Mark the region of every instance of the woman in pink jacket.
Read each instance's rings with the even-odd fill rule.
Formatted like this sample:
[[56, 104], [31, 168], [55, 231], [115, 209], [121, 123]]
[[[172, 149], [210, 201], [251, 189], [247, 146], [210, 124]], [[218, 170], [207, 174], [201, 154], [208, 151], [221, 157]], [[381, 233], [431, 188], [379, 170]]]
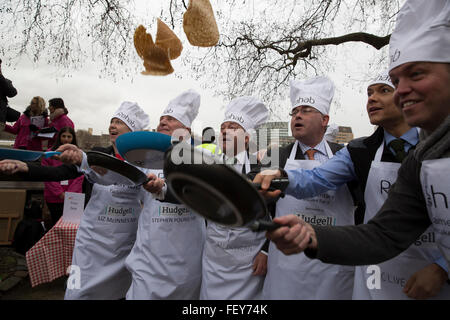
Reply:
[[[65, 106], [64, 102], [62, 98], [54, 98], [49, 100], [49, 106], [48, 108], [50, 112], [50, 122], [49, 126], [50, 131], [55, 132], [55, 136], [49, 140], [48, 145], [50, 148], [56, 141], [56, 137], [59, 131], [64, 127], [70, 127], [75, 129], [74, 124], [71, 119], [67, 116], [68, 112], [67, 108]], [[45, 130], [40, 132], [46, 132]]]
[[39, 96], [34, 96], [29, 105], [13, 126], [9, 125], [5, 125], [5, 131], [17, 135], [14, 144], [14, 148], [38, 151], [42, 151], [42, 139], [37, 136], [37, 132], [40, 128], [48, 126], [48, 118], [45, 106], [45, 100]]
[[[65, 192], [72, 192], [81, 193], [84, 176], [84, 174], [74, 179], [55, 182], [45, 182], [44, 197], [50, 212], [52, 220], [51, 227], [59, 220], [63, 213]], [[60, 145], [69, 143], [77, 145], [75, 132], [73, 128], [68, 126], [60, 129], [57, 136], [56, 142], [50, 150], [56, 150]], [[55, 159], [50, 158], [42, 160], [42, 166], [58, 166], [62, 165], [62, 162]]]

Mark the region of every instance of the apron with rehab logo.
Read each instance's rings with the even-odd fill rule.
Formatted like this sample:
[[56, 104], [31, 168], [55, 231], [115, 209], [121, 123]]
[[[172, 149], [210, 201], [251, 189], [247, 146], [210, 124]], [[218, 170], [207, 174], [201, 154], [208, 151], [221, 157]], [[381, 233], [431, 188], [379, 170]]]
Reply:
[[[402, 290], [409, 278], [416, 272], [431, 264], [440, 257], [440, 253], [435, 244], [435, 235], [432, 227], [429, 227], [408, 249], [396, 257], [377, 265], [380, 269], [381, 274], [380, 288], [369, 288], [368, 284], [371, 280], [371, 276], [374, 274], [371, 266], [357, 266], [355, 273], [355, 282], [354, 286], [353, 299], [362, 299], [366, 300], [371, 299], [379, 300], [402, 299], [410, 299]], [[366, 213], [365, 211], [364, 223], [366, 223], [375, 216], [387, 198], [390, 186], [397, 180], [397, 172], [401, 165], [400, 163], [386, 162], [381, 162], [381, 158], [384, 150], [384, 143], [382, 143], [378, 149], [372, 162], [367, 181], [365, 193]], [[450, 299], [449, 290], [442, 290], [434, 299]]]
[[[148, 299], [152, 300], [167, 299], [198, 299], [201, 282], [201, 262], [205, 233], [205, 220], [183, 205], [159, 201], [151, 197], [150, 193], [147, 193], [147, 197], [143, 211], [140, 217], [136, 243], [126, 261], [126, 266], [132, 274], [132, 284], [127, 294], [126, 299]], [[149, 170], [153, 173], [163, 179], [163, 170]]]
[[[75, 245], [71, 264], [80, 268], [80, 288], [68, 286], [65, 295], [65, 299], [119, 299], [124, 298], [131, 283], [131, 276], [125, 266], [125, 260], [134, 245], [138, 223], [138, 219], [142, 209], [141, 204], [145, 195], [141, 187], [118, 185], [105, 186], [94, 183], [92, 191], [92, 195], [84, 211], [76, 236]], [[78, 276], [78, 273], [73, 273], [73, 276]], [[70, 277], [67, 283], [71, 283]]]
[[[261, 298], [262, 289], [264, 281], [264, 276], [258, 276], [252, 275], [254, 259], [261, 249], [266, 239], [264, 232], [254, 232], [245, 227], [230, 227], [224, 226], [208, 221], [207, 233], [202, 261], [202, 284], [201, 288], [200, 299], [205, 300], [252, 300]], [[245, 163], [246, 172], [250, 172], [250, 164], [247, 157]], [[236, 164], [234, 169], [238, 169]]]
[[[354, 267], [329, 264], [325, 264], [316, 259], [310, 259], [302, 253], [287, 256], [277, 249], [275, 245], [271, 242], [269, 247], [268, 268], [263, 291], [263, 299], [303, 300], [310, 299], [314, 300], [325, 299], [351, 299], [354, 274]], [[352, 197], [345, 185], [334, 191], [330, 191], [318, 196], [300, 200], [288, 195], [277, 201], [276, 212], [277, 217], [290, 214], [296, 214], [311, 225], [349, 225], [354, 224], [354, 209]], [[320, 165], [319, 161], [313, 160], [295, 160], [296, 151], [299, 143], [296, 142], [286, 163], [284, 170], [303, 169], [310, 170]], [[330, 159], [333, 155], [330, 148], [326, 142], [327, 154]]]
[[[422, 161], [421, 174], [421, 178], [422, 188], [427, 205], [428, 213], [434, 229], [437, 245], [445, 259], [447, 263], [447, 266], [450, 270], [450, 212], [449, 208], [450, 204], [450, 194], [449, 190], [450, 182], [449, 176], [450, 158], [442, 158], [444, 159], [428, 160]], [[445, 299], [449, 299], [449, 295], [447, 295]], [[445, 287], [449, 287], [447, 284]]]

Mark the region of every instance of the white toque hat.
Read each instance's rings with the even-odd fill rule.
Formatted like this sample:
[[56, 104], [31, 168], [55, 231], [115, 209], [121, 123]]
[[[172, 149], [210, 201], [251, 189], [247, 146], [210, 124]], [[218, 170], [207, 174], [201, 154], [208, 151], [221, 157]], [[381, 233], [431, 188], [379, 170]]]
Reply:
[[328, 115], [335, 88], [333, 82], [328, 77], [322, 76], [316, 77], [305, 80], [290, 80], [290, 97], [292, 108], [291, 110], [299, 106], [304, 105], [313, 107], [325, 115]]
[[142, 131], [148, 126], [149, 122], [149, 117], [137, 103], [133, 102], [126, 101], [121, 103], [120, 107], [117, 110], [111, 118], [117, 118], [121, 120], [129, 127], [131, 131]]
[[393, 88], [395, 88], [391, 81], [389, 74], [388, 75], [388, 70], [384, 70], [383, 72], [378, 75], [374, 78], [370, 80], [367, 86], [368, 87], [375, 84], [385, 84]]
[[418, 0], [408, 0], [400, 10], [398, 14], [395, 28], [391, 36], [389, 46], [389, 54], [390, 60], [389, 71], [405, 63], [412, 62], [431, 62], [450, 63], [450, 1], [446, 0], [434, 0], [430, 1]]
[[200, 96], [195, 90], [191, 89], [184, 92], [169, 102], [168, 106], [166, 107], [161, 116], [170, 116], [176, 119], [182, 123], [185, 127], [190, 128], [192, 123], [198, 114], [200, 103]]
[[264, 103], [258, 99], [254, 97], [250, 96], [244, 96], [233, 99], [227, 106], [225, 113], [225, 117], [222, 123], [230, 121], [238, 124], [242, 126], [245, 131], [256, 128], [266, 122], [268, 115], [268, 110]]

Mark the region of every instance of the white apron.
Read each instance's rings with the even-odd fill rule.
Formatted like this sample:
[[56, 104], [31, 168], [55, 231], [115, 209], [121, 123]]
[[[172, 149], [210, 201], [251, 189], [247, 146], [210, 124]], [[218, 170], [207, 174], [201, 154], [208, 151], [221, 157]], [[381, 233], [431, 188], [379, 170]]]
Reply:
[[[126, 261], [126, 266], [132, 275], [132, 284], [126, 296], [127, 299], [148, 299], [152, 300], [169, 299], [199, 299], [199, 294], [201, 282], [201, 259], [205, 235], [205, 220], [183, 205], [163, 202], [153, 199], [148, 192], [147, 197], [139, 222], [136, 243]], [[164, 177], [162, 170], [149, 170], [160, 177]]]
[[[202, 273], [202, 283], [200, 295], [200, 300], [250, 300], [261, 299], [262, 288], [264, 281], [264, 276], [252, 276], [254, 259], [261, 249], [266, 239], [264, 232], [254, 232], [245, 227], [227, 227], [208, 221], [207, 231], [204, 251], [202, 261], [203, 270]], [[246, 172], [250, 172], [250, 164], [247, 156], [244, 164], [246, 167]]]
[[[341, 299], [351, 299], [354, 274], [354, 267], [329, 264], [325, 264], [316, 259], [309, 259], [303, 253], [287, 256], [277, 249], [271, 241], [269, 248], [268, 269], [264, 285], [263, 294], [264, 299], [300, 300]], [[276, 212], [276, 217], [295, 213], [312, 225], [354, 225], [354, 209], [352, 197], [346, 186], [342, 186], [337, 191], [329, 191], [318, 196], [300, 200], [288, 195], [277, 201]], [[300, 168], [309, 170], [320, 165], [319, 161], [313, 160], [295, 160], [296, 151], [299, 143], [296, 142], [286, 163], [285, 170], [291, 170]], [[330, 159], [333, 155], [330, 148], [326, 142], [327, 154]]]
[[[437, 245], [445, 259], [447, 263], [447, 266], [450, 270], [450, 212], [449, 208], [450, 202], [450, 194], [449, 190], [450, 182], [449, 178], [450, 158], [442, 158], [444, 159], [428, 160], [422, 161], [421, 174], [421, 178], [422, 188], [427, 204], [428, 213], [434, 229]], [[444, 298], [449, 299], [448, 295]], [[450, 286], [446, 285], [444, 286], [447, 288]]]
[[[86, 207], [79, 226], [76, 236], [72, 260], [72, 265], [80, 267], [80, 288], [67, 288], [64, 299], [119, 299], [124, 298], [131, 283], [131, 276], [125, 266], [125, 259], [128, 255], [135, 242], [139, 216], [142, 209], [141, 203], [145, 194], [141, 187], [132, 187], [120, 185], [103, 186], [94, 183], [91, 198]], [[73, 273], [74, 277], [79, 273]], [[71, 283], [70, 277], [67, 283]]]
[[[408, 280], [414, 273], [431, 264], [441, 255], [435, 244], [435, 235], [431, 226], [405, 251], [396, 257], [377, 265], [380, 269], [381, 273], [381, 289], [369, 289], [367, 285], [368, 279], [373, 275], [373, 271], [367, 266], [356, 266], [355, 279], [353, 299], [396, 300], [410, 299], [402, 290]], [[384, 203], [387, 198], [390, 186], [396, 181], [398, 170], [401, 164], [390, 162], [381, 162], [381, 158], [384, 150], [384, 143], [382, 143], [378, 149], [370, 168], [365, 191], [365, 199], [366, 207], [364, 223], [366, 223], [375, 216]], [[443, 290], [433, 299], [450, 299], [450, 290]]]

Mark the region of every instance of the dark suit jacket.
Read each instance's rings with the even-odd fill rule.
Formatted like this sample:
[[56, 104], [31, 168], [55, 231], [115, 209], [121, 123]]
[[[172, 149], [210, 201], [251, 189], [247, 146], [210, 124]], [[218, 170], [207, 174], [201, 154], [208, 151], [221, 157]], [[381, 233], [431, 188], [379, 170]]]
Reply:
[[[293, 142], [286, 146], [272, 150], [271, 148], [268, 149], [265, 158], [271, 159], [270, 158], [273, 152], [279, 152], [279, 164], [274, 164], [270, 162], [266, 163], [263, 158], [260, 164], [253, 167], [251, 172], [247, 175], [252, 181], [257, 173], [261, 171], [271, 167], [283, 169], [289, 157], [295, 142]], [[333, 154], [334, 154], [343, 147], [342, 145], [330, 142], [328, 143]], [[300, 148], [297, 148], [295, 159], [298, 160], [306, 160]]]
[[[352, 181], [347, 184], [348, 188], [353, 198], [354, 204], [357, 208], [355, 212], [355, 224], [362, 223], [365, 208], [364, 203], [363, 191], [361, 190], [359, 185], [357, 181]], [[295, 142], [279, 149], [279, 166], [278, 168], [283, 169], [289, 157]], [[256, 174], [262, 170], [275, 166], [271, 163], [258, 166], [254, 171], [253, 169], [249, 176], [252, 180]], [[343, 148], [343, 145], [331, 142], [328, 143], [333, 154]], [[275, 212], [276, 202], [278, 199], [272, 201], [268, 201], [268, 207], [271, 214], [273, 218], [275, 216]], [[298, 160], [304, 160], [305, 158], [300, 148], [297, 148], [295, 159]], [[273, 151], [270, 148], [267, 152], [267, 156], [270, 157]]]
[[[60, 181], [72, 179], [76, 178], [83, 173], [78, 172], [77, 167], [74, 165], [63, 164], [59, 166], [55, 167], [47, 166], [42, 166], [40, 162], [28, 162], [29, 173], [21, 173], [17, 175], [22, 181]], [[84, 179], [83, 182], [82, 190], [85, 195], [85, 205], [87, 204], [90, 198], [92, 190], [93, 185], [86, 179]], [[102, 152], [112, 155], [114, 154], [114, 150], [112, 146], [106, 148], [100, 147], [95, 147], [91, 150]]]
[[[377, 151], [384, 139], [384, 129], [380, 126], [371, 136], [358, 138], [351, 141], [347, 146], [349, 152], [354, 166], [357, 179], [354, 183], [359, 185], [357, 192], [360, 194], [359, 199], [360, 204], [357, 206], [362, 208], [356, 212], [355, 217], [356, 224], [362, 223], [364, 219], [365, 206], [364, 195], [368, 177], [371, 165]], [[399, 162], [389, 148], [385, 146], [382, 156], [381, 161], [388, 162]], [[409, 151], [414, 150], [415, 146], [413, 146]]]
[[[307, 249], [303, 252], [310, 258], [317, 258], [326, 263], [346, 265], [365, 265], [378, 264], [396, 256], [409, 247], [432, 223], [428, 213], [427, 202], [422, 185], [421, 177], [422, 161], [427, 160], [450, 158], [450, 116], [444, 122], [426, 138], [425, 133], [416, 149], [407, 156], [400, 167], [396, 181], [391, 187], [386, 201], [375, 216], [365, 224], [357, 226], [312, 226], [316, 233], [318, 245], [317, 249]], [[448, 175], [448, 170], [443, 170], [442, 175]]]
[[[370, 137], [363, 137], [350, 141], [347, 147], [354, 165], [355, 171], [362, 189], [364, 192], [371, 164], [379, 147], [384, 140], [384, 129], [380, 126]], [[394, 154], [385, 146], [381, 161], [390, 162], [398, 162]], [[414, 150], [414, 146], [413, 148], [409, 150]]]
[[[286, 146], [275, 150], [269, 149], [267, 150], [266, 157], [270, 158], [273, 152], [279, 152], [279, 164], [273, 164], [270, 162], [264, 164], [264, 160], [259, 164], [252, 167], [252, 171], [247, 175], [252, 181], [258, 172], [268, 168], [274, 167], [282, 169], [285, 165], [289, 157], [295, 142], [294, 142]], [[268, 210], [273, 219], [275, 217], [276, 203], [277, 199], [272, 200], [267, 200], [267, 204]], [[328, 142], [331, 150], [334, 154], [343, 147], [342, 145], [330, 142]], [[297, 148], [295, 159], [298, 160], [306, 160], [300, 148]], [[267, 252], [269, 244], [269, 240], [267, 240], [262, 249]]]

